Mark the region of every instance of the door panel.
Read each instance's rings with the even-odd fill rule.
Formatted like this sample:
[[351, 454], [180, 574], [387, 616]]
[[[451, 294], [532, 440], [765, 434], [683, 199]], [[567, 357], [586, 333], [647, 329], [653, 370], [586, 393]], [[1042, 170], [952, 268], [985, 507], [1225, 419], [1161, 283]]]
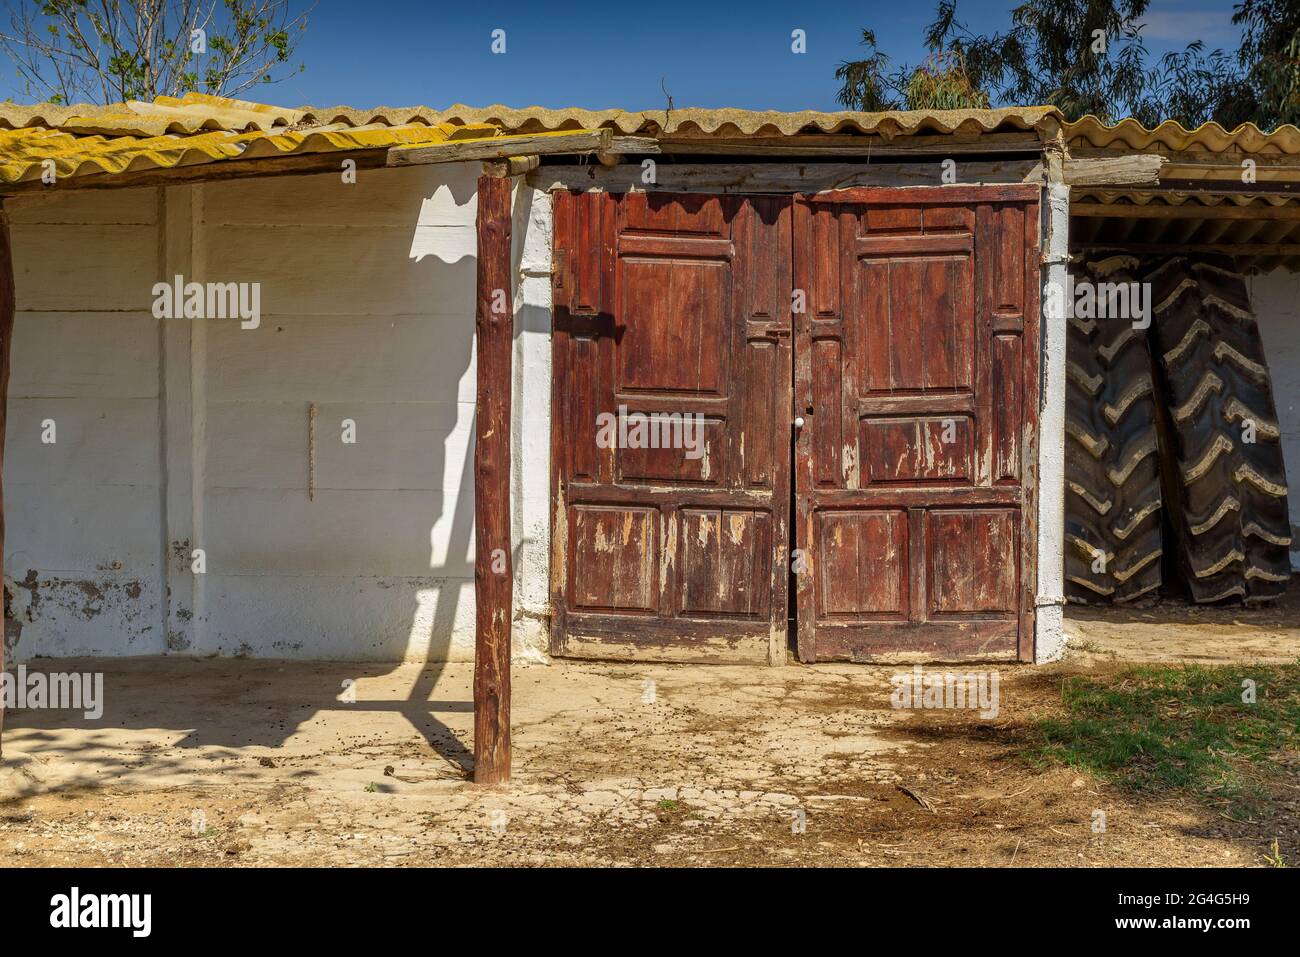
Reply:
[[1015, 617], [1017, 610], [1016, 592], [1019, 510], [993, 509], [948, 510], [933, 509], [926, 512], [928, 556], [928, 605], [931, 618], [986, 613]]
[[570, 595], [574, 608], [592, 612], [607, 611], [653, 613], [657, 607], [657, 562], [659, 521], [654, 509], [646, 508], [576, 505], [569, 511], [573, 529], [571, 544], [575, 570]]
[[794, 276], [796, 288], [808, 291], [807, 309], [795, 317], [795, 405], [805, 422], [796, 439], [799, 655], [804, 660], [893, 658], [1032, 657], [1035, 576], [1036, 406], [1025, 397], [1038, 395], [1037, 187], [951, 187], [847, 190], [795, 201]]
[[907, 620], [910, 599], [907, 576], [907, 513], [903, 510], [843, 510], [823, 510], [814, 516], [815, 540], [826, 544], [825, 553], [817, 564], [818, 606], [826, 620]]
[[[555, 199], [556, 237], [553, 423], [552, 649], [557, 655], [670, 660], [783, 660], [786, 652], [787, 558], [789, 540], [792, 244], [790, 199], [651, 194], [557, 193]], [[700, 416], [699, 443], [688, 445], [680, 418], [636, 434], [636, 415]], [[598, 443], [598, 415], [628, 414], [628, 430], [609, 448]]]

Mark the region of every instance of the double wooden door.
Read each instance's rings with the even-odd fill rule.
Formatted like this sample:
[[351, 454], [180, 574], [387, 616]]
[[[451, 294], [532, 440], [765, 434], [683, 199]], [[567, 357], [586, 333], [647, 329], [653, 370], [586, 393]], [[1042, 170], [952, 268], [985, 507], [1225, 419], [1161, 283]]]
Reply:
[[1032, 657], [1036, 542], [1034, 521], [1038, 384], [1038, 190], [1027, 186], [847, 190], [807, 197], [557, 193], [555, 207], [553, 398], [552, 646], [560, 655], [671, 660], [784, 661], [793, 619], [802, 661]]

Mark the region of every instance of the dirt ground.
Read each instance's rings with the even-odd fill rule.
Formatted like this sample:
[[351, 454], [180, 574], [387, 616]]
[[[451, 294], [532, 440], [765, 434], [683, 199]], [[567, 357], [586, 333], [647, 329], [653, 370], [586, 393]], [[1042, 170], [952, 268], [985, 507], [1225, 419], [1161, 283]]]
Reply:
[[[1289, 863], [1300, 853], [1300, 786], [1281, 791], [1255, 820], [1236, 822], [1215, 797], [1147, 799], [1068, 768], [1036, 769], [1021, 755], [1033, 720], [1060, 712], [1060, 684], [1067, 674], [1103, 674], [1136, 661], [1293, 661], [1300, 656], [1300, 596], [1274, 608], [1205, 610], [1174, 606], [1116, 614], [1075, 614], [1068, 624], [1073, 650], [1065, 662], [1040, 668], [1001, 666], [1000, 713], [989, 721], [970, 711], [894, 710], [890, 705], [891, 666], [716, 667], [568, 662], [517, 667], [514, 679], [514, 778], [506, 789], [478, 789], [464, 776], [472, 739], [471, 668], [465, 664], [381, 666], [230, 660], [147, 659], [35, 662], [46, 671], [104, 670], [107, 708], [99, 722], [50, 711], [16, 711], [7, 715], [0, 780], [0, 866], [86, 865], [207, 866], [274, 865], [969, 865], [973, 866], [1262, 865], [1274, 839]], [[356, 702], [337, 701], [345, 681], [355, 681]], [[1094, 831], [1097, 810], [1105, 812], [1105, 832]]]

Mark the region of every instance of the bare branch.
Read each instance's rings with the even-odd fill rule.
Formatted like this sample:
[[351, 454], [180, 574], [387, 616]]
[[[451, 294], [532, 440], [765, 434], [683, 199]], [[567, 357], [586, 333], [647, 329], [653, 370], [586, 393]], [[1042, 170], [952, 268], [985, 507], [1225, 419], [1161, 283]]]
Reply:
[[299, 71], [292, 60], [310, 10], [291, 10], [292, 0], [9, 0], [10, 29], [0, 31], [0, 50], [8, 55], [29, 95], [65, 103], [86, 100], [104, 103], [133, 99], [151, 100], [161, 95], [180, 95], [192, 89], [230, 97], [258, 83], [275, 82]]

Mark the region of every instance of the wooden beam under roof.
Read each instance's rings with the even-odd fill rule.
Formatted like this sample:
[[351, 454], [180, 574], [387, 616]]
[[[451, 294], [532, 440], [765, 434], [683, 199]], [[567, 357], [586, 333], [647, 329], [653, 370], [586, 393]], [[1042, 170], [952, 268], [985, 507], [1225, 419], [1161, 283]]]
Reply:
[[1043, 150], [1042, 138], [1035, 130], [1009, 133], [902, 135], [887, 137], [877, 134], [840, 134], [806, 133], [791, 135], [753, 135], [721, 136], [706, 134], [685, 137], [679, 133], [657, 137], [660, 150], [663, 154], [747, 156], [791, 156], [915, 157], [921, 155], [947, 156], [974, 153], [1034, 153]]
[[1151, 154], [1132, 154], [1121, 156], [1093, 157], [1082, 157], [1066, 156], [1063, 165], [1063, 181], [1073, 188], [1084, 187], [1118, 187], [1159, 184], [1162, 166], [1167, 162], [1162, 156]]
[[1300, 243], [1290, 242], [1266, 243], [1172, 243], [1146, 242], [1129, 242], [1121, 240], [1109, 242], [1104, 241], [1072, 242], [1071, 249], [1112, 249], [1129, 251], [1142, 254], [1164, 254], [1168, 255], [1206, 253], [1215, 253], [1238, 257], [1300, 257]]
[[385, 150], [381, 148], [291, 155], [243, 160], [223, 160], [180, 167], [161, 168], [121, 173], [99, 173], [64, 177], [48, 185], [39, 179], [0, 185], [0, 196], [34, 193], [184, 185], [199, 182], [211, 182], [236, 179], [290, 175], [308, 175], [340, 171], [345, 161], [352, 160], [358, 170], [384, 168], [386, 160]]
[[1158, 185], [1150, 190], [1151, 194], [1163, 195], [1188, 196], [1192, 195], [1213, 196], [1228, 195], [1248, 197], [1262, 197], [1292, 195], [1300, 195], [1300, 180], [1286, 181], [1272, 180], [1247, 184], [1234, 180], [1185, 179], [1162, 177]]
[[1070, 203], [1070, 216], [1076, 217], [1114, 218], [1123, 219], [1158, 219], [1162, 220], [1181, 219], [1266, 221], [1300, 221], [1300, 204], [1275, 205], [1239, 205], [1233, 204], [1207, 205], [1188, 203], [1182, 205], [1087, 202]]
[[1252, 171], [1257, 182], [1289, 182], [1300, 181], [1300, 155], [1266, 154], [1250, 154], [1231, 152], [1196, 151], [1192, 152], [1154, 151], [1140, 154], [1131, 149], [1106, 149], [1073, 147], [1069, 151], [1070, 157], [1087, 159], [1139, 155], [1160, 155], [1166, 162], [1162, 169], [1162, 179], [1219, 181], [1240, 183], [1245, 170], [1244, 161], [1253, 161]]
[[614, 154], [637, 154], [642, 153], [657, 154], [662, 152], [659, 142], [656, 138], [644, 136], [626, 136], [614, 135], [611, 139], [611, 144], [608, 152]]
[[[658, 162], [651, 178], [641, 164], [625, 164], [610, 168], [595, 163], [584, 166], [542, 166], [528, 175], [527, 184], [544, 191], [563, 189], [627, 192], [733, 193], [762, 194], [814, 193], [857, 186], [954, 186], [942, 183], [942, 166], [937, 160], [929, 163], [893, 164], [837, 163], [751, 163], [727, 164]], [[956, 185], [996, 183], [1042, 183], [1043, 163], [1031, 157], [955, 164]]]
[[551, 154], [587, 154], [610, 151], [612, 132], [609, 128], [585, 131], [526, 134], [446, 142], [428, 145], [393, 147], [388, 150], [386, 165], [396, 167], [436, 163], [481, 160], [498, 160], [516, 156]]

